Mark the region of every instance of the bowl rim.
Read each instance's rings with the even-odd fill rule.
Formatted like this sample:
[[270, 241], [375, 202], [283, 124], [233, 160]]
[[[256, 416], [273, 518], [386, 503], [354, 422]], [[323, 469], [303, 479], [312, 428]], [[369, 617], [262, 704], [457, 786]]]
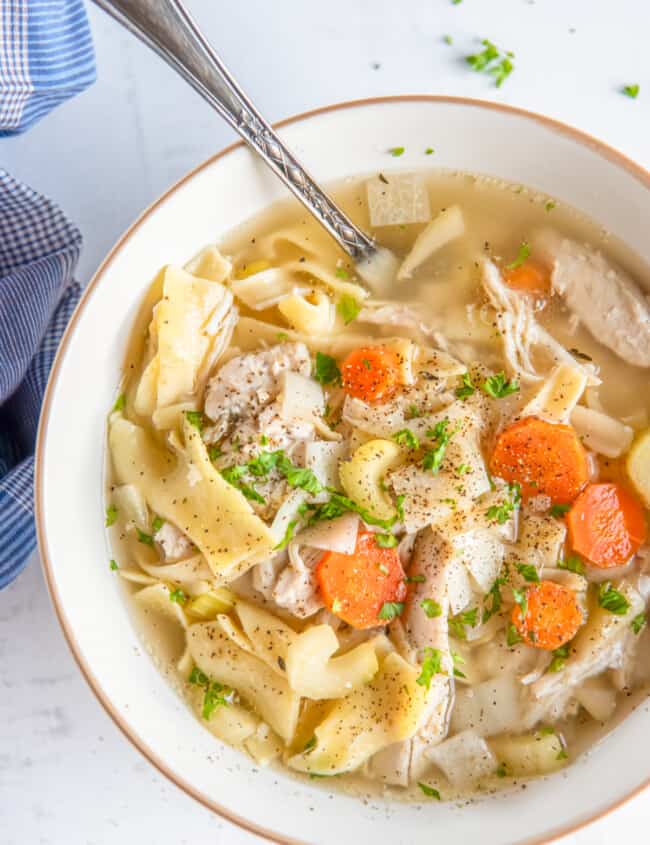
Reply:
[[[288, 837], [249, 821], [208, 797], [178, 775], [129, 726], [115, 709], [83, 655], [67, 618], [58, 592], [45, 535], [43, 489], [44, 458], [52, 399], [56, 389], [60, 366], [71, 338], [89, 300], [116, 256], [134, 233], [155, 210], [186, 183], [217, 161], [245, 145], [244, 140], [238, 140], [201, 162], [176, 181], [144, 210], [117, 240], [89, 281], [67, 326], [56, 353], [44, 396], [37, 435], [34, 480], [35, 520], [39, 554], [47, 588], [58, 621], [73, 657], [82, 675], [105, 712], [129, 742], [164, 776], [182, 791], [222, 818], [249, 832], [281, 845], [307, 845], [306, 841]], [[513, 115], [539, 124], [588, 148], [630, 174], [650, 190], [650, 171], [613, 147], [584, 131], [551, 117], [525, 109], [488, 100], [456, 96], [419, 94], [404, 94], [355, 99], [332, 104], [294, 114], [273, 124], [275, 130], [336, 111], [395, 103], [419, 102], [478, 108]], [[551, 834], [524, 840], [519, 845], [546, 845], [575, 832], [608, 815], [650, 787], [650, 776], [630, 792], [579, 822], [568, 824]]]

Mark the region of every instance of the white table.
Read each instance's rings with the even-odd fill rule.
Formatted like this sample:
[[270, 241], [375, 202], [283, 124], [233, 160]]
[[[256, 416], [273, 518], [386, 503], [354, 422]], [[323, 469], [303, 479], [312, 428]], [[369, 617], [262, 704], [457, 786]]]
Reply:
[[[188, 3], [229, 65], [271, 120], [335, 101], [392, 93], [444, 93], [496, 99], [555, 116], [600, 137], [650, 168], [650, 64], [647, 59], [650, 13], [647, 0], [468, 0], [455, 6], [448, 0], [330, 0], [326, 3], [302, 0], [194, 0]], [[131, 747], [100, 708], [77, 671], [54, 618], [36, 558], [16, 583], [0, 596], [0, 843], [106, 844], [139, 842], [175, 845], [186, 843], [242, 844], [262, 841], [223, 822], [170, 785]], [[77, 277], [86, 282], [114, 240], [147, 204], [191, 167], [232, 140], [232, 132], [152, 54], [93, 8], [90, 16], [97, 50], [99, 82], [90, 90], [64, 106], [24, 137], [0, 141], [2, 166], [58, 201], [80, 226], [86, 242]], [[602, 845], [615, 841], [644, 842], [650, 827], [650, 795], [646, 793], [600, 822], [566, 839], [564, 845]], [[486, 76], [472, 73], [462, 59], [483, 36], [516, 53], [516, 70], [499, 91]], [[618, 93], [621, 85], [639, 82], [642, 90], [636, 102]], [[445, 33], [453, 37], [452, 47], [441, 41]]]

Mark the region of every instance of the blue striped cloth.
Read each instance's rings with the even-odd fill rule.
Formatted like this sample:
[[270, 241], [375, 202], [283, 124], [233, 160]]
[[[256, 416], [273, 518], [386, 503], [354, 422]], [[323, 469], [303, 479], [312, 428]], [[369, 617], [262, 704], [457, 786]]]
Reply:
[[86, 14], [81, 0], [0, 0], [0, 137], [22, 132], [62, 102], [84, 89], [95, 80], [94, 52]]
[[[80, 295], [80, 287], [72, 277], [81, 246], [81, 234], [52, 202], [22, 184], [0, 168], [0, 588], [6, 586], [22, 570], [36, 543], [33, 516], [33, 457], [39, 414], [46, 383], [60, 338]], [[95, 77], [93, 48], [82, 0], [0, 0], [0, 137], [22, 132], [60, 103], [92, 83]]]

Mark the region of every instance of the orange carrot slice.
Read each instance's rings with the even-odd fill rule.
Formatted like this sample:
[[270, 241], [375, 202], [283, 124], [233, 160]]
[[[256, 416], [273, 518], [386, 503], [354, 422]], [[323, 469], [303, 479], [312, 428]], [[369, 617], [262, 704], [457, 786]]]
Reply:
[[358, 535], [354, 554], [346, 554], [330, 551], [323, 556], [315, 570], [323, 600], [330, 611], [353, 627], [359, 629], [371, 628], [384, 624], [390, 619], [400, 615], [406, 594], [405, 575], [396, 548], [380, 548], [372, 532], [361, 531]]
[[589, 469], [587, 455], [574, 430], [568, 426], [550, 423], [534, 417], [528, 417], [518, 421], [504, 429], [498, 437], [490, 462], [491, 473], [511, 483], [519, 483], [524, 500], [542, 494], [549, 496], [554, 504], [569, 504], [589, 481]]
[[618, 483], [596, 483], [588, 486], [576, 499], [566, 517], [571, 547], [595, 566], [603, 568], [615, 567], [626, 563], [645, 541], [647, 534], [646, 520], [643, 508], [636, 498]]
[[583, 621], [583, 614], [574, 591], [552, 581], [543, 581], [526, 590], [526, 614], [522, 617], [522, 610], [519, 604], [514, 605], [512, 612], [512, 622], [526, 644], [545, 650], [554, 650], [573, 639]]
[[545, 295], [549, 293], [550, 289], [550, 279], [547, 270], [531, 260], [526, 262], [518, 266], [503, 271], [503, 276], [508, 286], [519, 291], [532, 293], [540, 295]]
[[395, 394], [401, 383], [400, 357], [393, 349], [381, 346], [373, 346], [360, 348], [350, 353], [341, 365], [342, 383], [347, 393], [354, 397], [369, 403], [377, 403], [387, 401]]

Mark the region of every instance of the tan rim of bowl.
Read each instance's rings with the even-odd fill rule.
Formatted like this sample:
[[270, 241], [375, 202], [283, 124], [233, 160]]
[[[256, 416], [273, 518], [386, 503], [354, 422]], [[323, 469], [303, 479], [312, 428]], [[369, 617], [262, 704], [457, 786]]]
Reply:
[[[37, 438], [35, 476], [35, 516], [39, 550], [46, 582], [58, 620], [73, 656], [91, 689], [109, 716], [130, 742], [168, 779], [187, 794], [223, 818], [252, 833], [283, 845], [308, 845], [305, 841], [288, 838], [250, 822], [210, 799], [175, 774], [162, 759], [137, 736], [115, 710], [81, 653], [62, 606], [55, 582], [44, 530], [42, 493], [43, 487], [43, 461], [52, 396], [56, 387], [59, 369], [71, 337], [87, 303], [116, 254], [154, 210], [185, 183], [205, 168], [244, 144], [239, 140], [205, 161], [185, 175], [144, 211], [119, 239], [108, 254], [87, 286], [62, 338], [52, 369], [44, 399]], [[275, 127], [280, 128], [330, 112], [371, 105], [400, 102], [444, 103], [463, 106], [471, 106], [515, 115], [529, 119], [590, 148], [632, 175], [650, 190], [650, 172], [616, 150], [588, 134], [548, 117], [510, 106], [470, 98], [432, 95], [404, 95], [372, 98], [349, 101], [304, 112], [278, 122]], [[561, 837], [577, 831], [615, 810], [650, 786], [649, 778], [625, 796], [581, 822], [567, 826], [551, 835], [522, 841], [519, 845], [547, 845]]]

